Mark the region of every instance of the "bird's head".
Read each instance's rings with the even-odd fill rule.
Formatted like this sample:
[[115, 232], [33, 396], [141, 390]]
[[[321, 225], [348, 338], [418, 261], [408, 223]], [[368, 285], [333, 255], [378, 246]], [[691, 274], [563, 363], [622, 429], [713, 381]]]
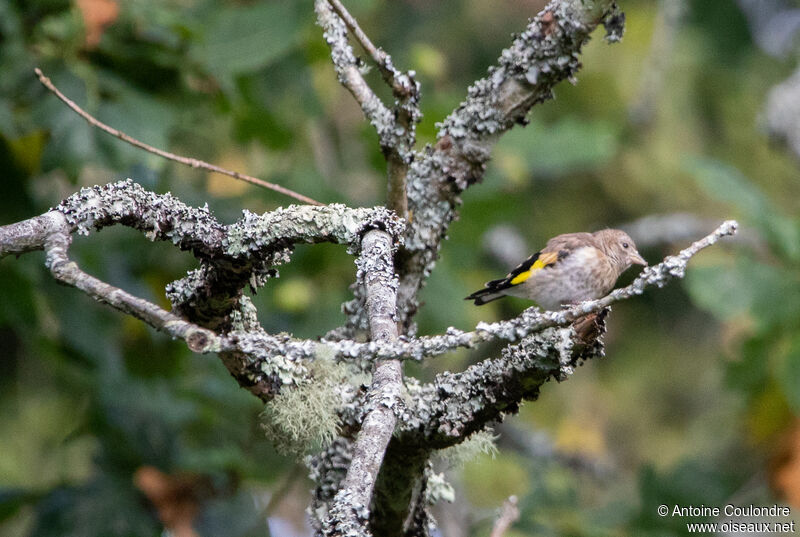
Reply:
[[624, 271], [633, 264], [637, 264], [647, 266], [647, 263], [639, 253], [633, 241], [628, 234], [623, 231], [614, 229], [604, 229], [593, 234], [598, 241], [600, 245], [601, 250], [614, 261], [620, 273]]

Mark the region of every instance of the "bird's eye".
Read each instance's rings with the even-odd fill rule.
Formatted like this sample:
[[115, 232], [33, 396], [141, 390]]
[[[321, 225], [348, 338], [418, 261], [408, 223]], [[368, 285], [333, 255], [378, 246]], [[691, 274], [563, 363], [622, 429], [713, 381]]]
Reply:
[[629, 245], [627, 242], [623, 242], [622, 245], [623, 248], [626, 249], [630, 246]]

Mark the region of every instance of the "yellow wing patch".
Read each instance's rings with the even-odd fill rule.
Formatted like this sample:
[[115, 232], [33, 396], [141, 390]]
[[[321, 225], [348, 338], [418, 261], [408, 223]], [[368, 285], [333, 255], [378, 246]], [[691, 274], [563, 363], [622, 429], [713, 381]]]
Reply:
[[556, 262], [558, 258], [558, 252], [547, 252], [539, 255], [538, 259], [533, 263], [529, 269], [516, 275], [509, 283], [512, 285], [517, 285], [524, 282], [529, 279], [534, 272], [543, 268]]

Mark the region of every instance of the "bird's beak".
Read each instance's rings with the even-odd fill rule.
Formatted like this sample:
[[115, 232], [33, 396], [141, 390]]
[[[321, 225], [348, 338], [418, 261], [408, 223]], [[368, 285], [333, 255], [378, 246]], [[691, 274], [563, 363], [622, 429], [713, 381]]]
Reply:
[[643, 266], [647, 266], [648, 264], [644, 258], [637, 252], [632, 252], [634, 253], [629, 254], [629, 259], [632, 264], [638, 264]]

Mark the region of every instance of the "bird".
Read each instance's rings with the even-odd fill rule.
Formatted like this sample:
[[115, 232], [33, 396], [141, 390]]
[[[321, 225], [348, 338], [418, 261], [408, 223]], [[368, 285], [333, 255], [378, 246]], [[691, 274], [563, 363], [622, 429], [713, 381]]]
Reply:
[[557, 310], [565, 306], [605, 296], [614, 286], [619, 276], [634, 264], [647, 266], [647, 262], [639, 253], [631, 237], [623, 231], [616, 229], [604, 229], [591, 233], [585, 232], [561, 234], [549, 240], [544, 248], [526, 259], [503, 278], [487, 282], [484, 288], [467, 296], [464, 300], [473, 300], [475, 305], [480, 306], [504, 296], [513, 296], [531, 300], [545, 310]]

